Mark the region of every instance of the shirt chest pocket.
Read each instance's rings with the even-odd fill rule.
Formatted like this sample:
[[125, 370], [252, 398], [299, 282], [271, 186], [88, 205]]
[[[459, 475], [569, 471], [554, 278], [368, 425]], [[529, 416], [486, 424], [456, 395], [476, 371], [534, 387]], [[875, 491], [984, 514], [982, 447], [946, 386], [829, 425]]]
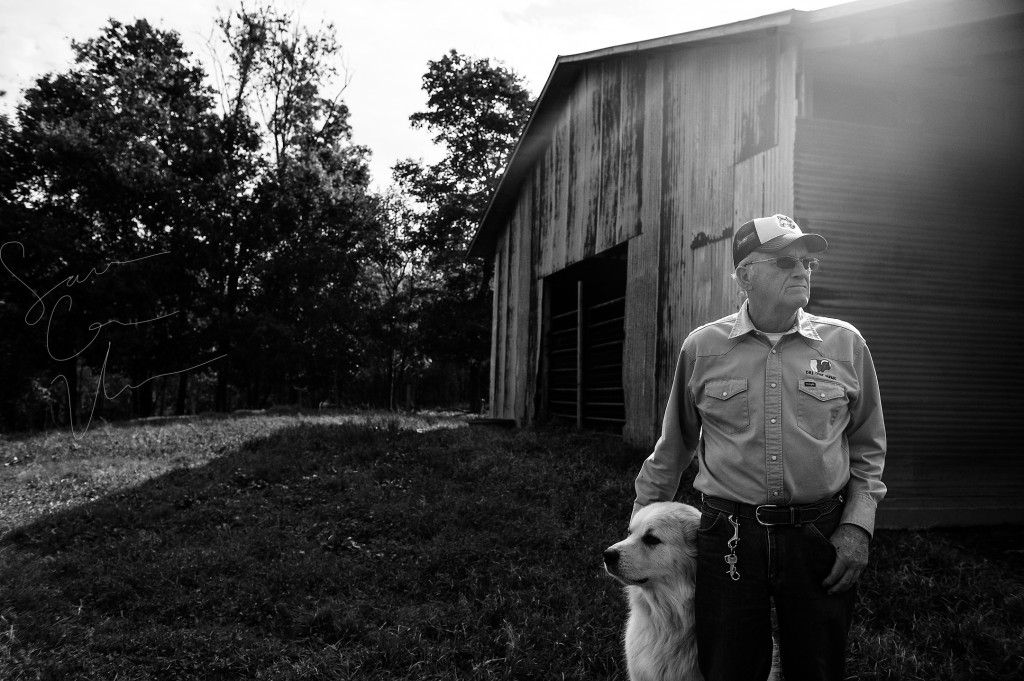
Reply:
[[816, 439], [821, 440], [827, 439], [842, 415], [846, 412], [848, 401], [844, 385], [818, 379], [813, 381], [800, 380], [798, 387], [797, 421], [800, 428]]
[[726, 433], [732, 434], [745, 429], [749, 424], [748, 391], [747, 378], [731, 378], [708, 381], [705, 385], [702, 416]]

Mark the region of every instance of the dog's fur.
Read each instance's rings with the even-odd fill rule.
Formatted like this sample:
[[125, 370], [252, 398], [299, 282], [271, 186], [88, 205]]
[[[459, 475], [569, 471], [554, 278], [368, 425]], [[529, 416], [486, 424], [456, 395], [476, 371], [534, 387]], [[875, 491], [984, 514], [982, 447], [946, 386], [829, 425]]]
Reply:
[[628, 672], [630, 681], [703, 681], [698, 666], [694, 622], [694, 600], [697, 547], [696, 543], [701, 513], [692, 506], [674, 502], [657, 502], [640, 509], [631, 520], [628, 537], [604, 551], [605, 571], [625, 586], [630, 609], [624, 640]]

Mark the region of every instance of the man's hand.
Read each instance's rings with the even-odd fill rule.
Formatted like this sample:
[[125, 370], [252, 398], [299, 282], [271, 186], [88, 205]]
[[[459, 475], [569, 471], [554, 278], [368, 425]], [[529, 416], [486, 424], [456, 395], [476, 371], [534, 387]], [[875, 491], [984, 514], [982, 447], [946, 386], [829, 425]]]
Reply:
[[836, 595], [845, 592], [857, 583], [868, 562], [870, 537], [866, 530], [853, 524], [841, 524], [835, 531], [830, 539], [837, 551], [837, 559], [831, 571], [821, 585], [828, 589], [828, 595]]

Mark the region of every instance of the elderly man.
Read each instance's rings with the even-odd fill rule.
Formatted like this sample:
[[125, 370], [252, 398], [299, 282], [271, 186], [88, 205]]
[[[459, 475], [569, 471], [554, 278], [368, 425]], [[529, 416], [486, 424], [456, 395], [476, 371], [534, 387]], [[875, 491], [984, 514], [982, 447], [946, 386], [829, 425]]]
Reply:
[[746, 222], [735, 233], [733, 242], [734, 278], [747, 297], [738, 312], [695, 329], [684, 341], [663, 421], [661, 437], [637, 476], [635, 511], [651, 502], [673, 499], [681, 476], [696, 454], [700, 464], [694, 487], [703, 494], [696, 595], [697, 635], [701, 669], [707, 681], [766, 679], [772, 663], [771, 605], [774, 600], [778, 621], [782, 670], [787, 681], [844, 678], [846, 648], [856, 584], [867, 563], [876, 506], [887, 490], [881, 480], [886, 443], [877, 379], [869, 350], [858, 330], [846, 322], [805, 313], [818, 260], [808, 254], [825, 252], [828, 243], [820, 234], [804, 234], [790, 217], [775, 215]]

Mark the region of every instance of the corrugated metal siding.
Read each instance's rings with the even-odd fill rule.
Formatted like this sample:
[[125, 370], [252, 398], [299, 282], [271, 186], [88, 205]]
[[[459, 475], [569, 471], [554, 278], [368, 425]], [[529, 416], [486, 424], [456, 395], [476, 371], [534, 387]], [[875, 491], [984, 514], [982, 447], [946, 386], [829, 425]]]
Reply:
[[867, 338], [879, 375], [890, 447], [885, 476], [890, 492], [880, 511], [883, 524], [918, 524], [932, 522], [987, 522], [1024, 517], [1024, 462], [1016, 450], [1017, 420], [1023, 405], [1019, 386], [1024, 372], [1021, 335], [1024, 330], [1024, 317], [1019, 312], [1019, 267], [1005, 260], [1021, 257], [1024, 234], [1018, 223], [1024, 208], [1024, 185], [1018, 153], [980, 142], [843, 123], [800, 119], [796, 130], [795, 215], [804, 228], [824, 233], [831, 244], [821, 272], [815, 276], [811, 310], [853, 322]]

